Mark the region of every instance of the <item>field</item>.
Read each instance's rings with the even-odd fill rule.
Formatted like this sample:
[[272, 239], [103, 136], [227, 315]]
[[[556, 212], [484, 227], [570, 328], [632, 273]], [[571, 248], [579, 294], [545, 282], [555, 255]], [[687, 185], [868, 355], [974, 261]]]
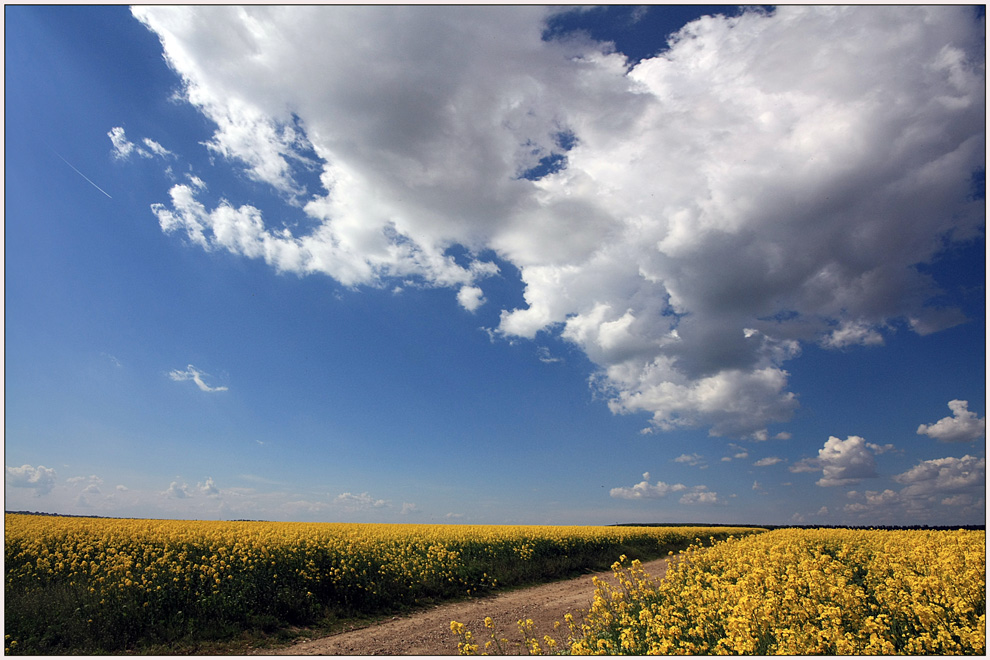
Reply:
[[[594, 601], [586, 619], [580, 624], [567, 614], [568, 639], [526, 639], [531, 652], [561, 651], [572, 654], [656, 654], [911, 655], [986, 654], [985, 594], [985, 533], [981, 531], [862, 531], [834, 530], [781, 530], [720, 542], [709, 548], [693, 547], [670, 567], [663, 581], [650, 580], [635, 561], [613, 565], [618, 587], [598, 582]], [[477, 635], [454, 621], [451, 629], [461, 637], [459, 648], [463, 655], [495, 649], [503, 638], [494, 621], [486, 620], [488, 629]]]
[[383, 525], [135, 520], [9, 515], [5, 515], [5, 654], [119, 653], [124, 651], [189, 652], [205, 641], [231, 639], [245, 633], [274, 633], [288, 626], [304, 626], [332, 619], [374, 616], [406, 610], [418, 606], [578, 574], [587, 569], [606, 568], [622, 555], [646, 560], [684, 549], [698, 538], [714, 540], [763, 530], [736, 528], [471, 526], [467, 525]]

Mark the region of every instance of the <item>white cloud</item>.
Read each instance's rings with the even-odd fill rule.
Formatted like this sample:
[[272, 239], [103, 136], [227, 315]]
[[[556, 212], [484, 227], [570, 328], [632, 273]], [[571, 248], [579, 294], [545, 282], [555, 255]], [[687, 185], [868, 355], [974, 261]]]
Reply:
[[672, 460], [675, 462], [682, 463], [686, 463], [690, 466], [697, 466], [705, 463], [704, 457], [696, 453], [691, 454], [683, 454]]
[[419, 513], [418, 506], [414, 503], [403, 502], [401, 508], [400, 515], [408, 515], [412, 514]]
[[762, 459], [757, 460], [754, 464], [754, 466], [759, 467], [763, 467], [770, 466], [774, 465], [783, 461], [784, 459], [774, 456], [766, 457]]
[[459, 291], [457, 297], [459, 304], [467, 310], [472, 312], [478, 309], [485, 301], [481, 287], [464, 285]]
[[206, 392], [219, 392], [229, 389], [225, 386], [210, 387], [203, 379], [207, 374], [197, 369], [190, 363], [185, 371], [175, 370], [169, 372], [168, 376], [174, 381], [180, 381], [193, 380], [200, 390]]
[[823, 471], [823, 477], [816, 482], [819, 486], [827, 487], [847, 485], [856, 483], [865, 478], [877, 477], [875, 460], [864, 439], [858, 436], [849, 436], [845, 441], [831, 435], [819, 453], [816, 465]]
[[948, 457], [923, 461], [911, 469], [894, 477], [895, 481], [906, 486], [900, 493], [905, 497], [913, 498], [933, 496], [938, 497], [963, 493], [976, 494], [982, 493], [986, 486], [985, 458], [966, 455], [961, 458]]
[[852, 500], [843, 510], [863, 520], [907, 523], [952, 524], [966, 520], [978, 521], [985, 518], [985, 458], [967, 455], [961, 458], [949, 457], [922, 461], [909, 470], [892, 478], [904, 486], [898, 491], [887, 489], [882, 491], [848, 492], [847, 497]]
[[821, 344], [828, 348], [843, 348], [855, 345], [874, 346], [883, 344], [884, 340], [882, 335], [868, 323], [861, 321], [844, 321], [840, 327], [832, 331], [822, 339]]
[[172, 481], [168, 489], [164, 491], [164, 495], [169, 498], [180, 499], [188, 498], [193, 496], [193, 492], [186, 483], [181, 484], [177, 481]]
[[817, 472], [821, 469], [818, 458], [804, 458], [789, 467], [788, 470], [793, 473]]
[[36, 467], [26, 464], [18, 467], [5, 466], [5, 485], [17, 488], [26, 488], [35, 490], [35, 495], [40, 496], [51, 492], [56, 482], [56, 470], [40, 465]]
[[152, 154], [156, 155], [163, 158], [170, 156], [174, 156], [175, 154], [164, 147], [159, 143], [149, 138], [144, 138], [143, 141]]
[[216, 486], [212, 477], [208, 477], [205, 482], [201, 484], [197, 484], [197, 489], [203, 494], [212, 497], [218, 497], [221, 495], [221, 491]]
[[[784, 366], [809, 341], [832, 347], [879, 344], [900, 318], [922, 334], [961, 322], [960, 311], [935, 307], [936, 284], [915, 265], [932, 261], [949, 242], [977, 237], [984, 220], [983, 201], [969, 199], [970, 173], [984, 164], [983, 27], [968, 6], [787, 6], [695, 21], [673, 37], [667, 50], [635, 65], [587, 38], [542, 41], [546, 7], [295, 7], [139, 6], [133, 13], [160, 36], [169, 64], [184, 78], [186, 99], [218, 126], [207, 147], [289, 198], [316, 228], [302, 232], [274, 228], [259, 209], [222, 200], [209, 210], [184, 183], [171, 188], [171, 202], [152, 207], [163, 229], [202, 247], [262, 259], [278, 271], [327, 274], [347, 286], [384, 286], [411, 278], [432, 286], [452, 287], [465, 309], [481, 303], [478, 282], [497, 270], [476, 256], [489, 249], [520, 270], [526, 306], [502, 311], [497, 332], [508, 339], [558, 331], [587, 354], [599, 369], [596, 381], [616, 413], [647, 412], [657, 430], [701, 426], [718, 435], [764, 438], [769, 424], [787, 421], [798, 406]], [[519, 176], [552, 156], [565, 157], [567, 166], [534, 182]], [[295, 172], [319, 168], [321, 189], [308, 190]], [[468, 249], [468, 264], [458, 264], [446, 251], [457, 244]]]
[[144, 158], [152, 158], [156, 156], [163, 158], [176, 155], [151, 138], [143, 138], [142, 141], [147, 149], [138, 146], [127, 138], [124, 127], [113, 127], [107, 134], [111, 140], [113, 147], [111, 152], [115, 159], [126, 160], [134, 153]]
[[684, 494], [678, 501], [682, 504], [712, 504], [718, 502], [717, 493], [709, 491], [705, 486], [696, 486], [691, 493]]
[[986, 418], [977, 418], [976, 413], [968, 410], [968, 401], [955, 399], [949, 402], [948, 406], [953, 413], [952, 417], [945, 417], [931, 425], [921, 424], [917, 430], [917, 434], [926, 435], [941, 442], [970, 442], [985, 437], [986, 431]]
[[362, 509], [383, 508], [389, 506], [389, 502], [382, 499], [376, 499], [372, 497], [366, 492], [356, 495], [349, 492], [345, 492], [337, 496], [332, 503], [353, 509]]
[[661, 498], [672, 492], [686, 491], [687, 487], [683, 484], [667, 484], [661, 481], [651, 485], [649, 482], [650, 478], [650, 472], [643, 473], [643, 481], [640, 482], [629, 488], [621, 487], [612, 488], [609, 495], [614, 498], [627, 499]]
[[135, 145], [126, 138], [124, 127], [114, 127], [106, 134], [110, 137], [113, 147], [112, 154], [117, 159], [123, 160], [128, 158], [135, 149]]

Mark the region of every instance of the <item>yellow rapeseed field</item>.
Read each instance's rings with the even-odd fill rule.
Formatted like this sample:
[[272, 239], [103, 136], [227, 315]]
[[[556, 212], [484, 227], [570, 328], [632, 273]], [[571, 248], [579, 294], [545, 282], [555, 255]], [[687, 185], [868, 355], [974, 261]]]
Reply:
[[[985, 654], [985, 534], [981, 531], [865, 531], [830, 529], [807, 530], [788, 529], [721, 542], [708, 549], [693, 548], [675, 562], [663, 580], [657, 581], [644, 574], [637, 561], [613, 565], [620, 587], [596, 581], [596, 593], [586, 620], [580, 625], [569, 615], [565, 616], [572, 635], [568, 641], [527, 639], [528, 646], [533, 652], [562, 651], [572, 654], [729, 654], [788, 655]], [[461, 653], [478, 652], [470, 637], [461, 643]], [[471, 633], [455, 626], [451, 628], [463, 636]]]
[[742, 528], [678, 528], [344, 524], [103, 519], [14, 515], [5, 515], [5, 651], [29, 653], [118, 650], [149, 642], [168, 643], [195, 635], [226, 634], [237, 628], [275, 629], [283, 625], [309, 623], [329, 613], [344, 616], [379, 613], [453, 597], [485, 592], [495, 587], [561, 576], [598, 564], [608, 565], [624, 551], [647, 557], [686, 547], [697, 537], [746, 533]]

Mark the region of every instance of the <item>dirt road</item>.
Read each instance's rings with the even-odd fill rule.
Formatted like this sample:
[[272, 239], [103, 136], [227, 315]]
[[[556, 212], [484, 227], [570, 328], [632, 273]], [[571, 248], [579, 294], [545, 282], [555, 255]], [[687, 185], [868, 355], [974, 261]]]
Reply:
[[[319, 639], [302, 642], [275, 651], [267, 650], [264, 654], [295, 655], [456, 655], [458, 639], [449, 629], [452, 619], [462, 623], [475, 634], [475, 642], [480, 644], [483, 651], [486, 634], [484, 618], [490, 615], [496, 624], [500, 637], [508, 638], [512, 643], [508, 653], [524, 653], [517, 624], [519, 619], [533, 619], [536, 637], [542, 640], [544, 633], [565, 641], [568, 634], [563, 614], [572, 613], [578, 622], [593, 600], [594, 590], [592, 574], [574, 579], [456, 603], [440, 605], [434, 608], [367, 627]], [[666, 573], [667, 558], [642, 564], [648, 575], [659, 578]], [[611, 571], [594, 575], [615, 582]], [[554, 621], [561, 621], [561, 630], [554, 632]]]

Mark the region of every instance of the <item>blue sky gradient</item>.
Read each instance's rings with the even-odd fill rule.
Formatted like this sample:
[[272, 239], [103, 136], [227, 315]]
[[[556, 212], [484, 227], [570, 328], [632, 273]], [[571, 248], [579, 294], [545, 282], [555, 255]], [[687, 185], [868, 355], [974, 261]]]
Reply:
[[647, 522], [862, 524], [971, 524], [985, 521], [985, 128], [984, 17], [969, 7], [786, 8], [744, 11], [721, 7], [495, 8], [101, 8], [6, 7], [5, 420], [6, 509], [114, 516], [325, 521], [580, 524]]

